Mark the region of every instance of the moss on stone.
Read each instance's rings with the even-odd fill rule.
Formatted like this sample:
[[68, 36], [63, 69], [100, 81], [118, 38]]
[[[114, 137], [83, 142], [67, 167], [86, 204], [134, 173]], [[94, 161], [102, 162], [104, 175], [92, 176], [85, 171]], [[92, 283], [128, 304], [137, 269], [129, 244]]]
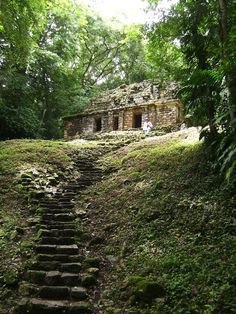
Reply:
[[83, 274], [81, 280], [81, 282], [82, 286], [87, 287], [89, 287], [95, 285], [96, 281], [95, 277], [93, 275], [89, 274]]
[[164, 296], [165, 294], [165, 290], [163, 286], [159, 283], [155, 281], [152, 279], [139, 276], [135, 276], [130, 278], [128, 286], [128, 292], [130, 295], [130, 302], [133, 303], [135, 302], [150, 303], [156, 298], [160, 298]]
[[89, 257], [85, 259], [83, 263], [83, 268], [87, 269], [88, 268], [92, 267], [99, 268], [100, 262], [99, 258], [93, 257]]

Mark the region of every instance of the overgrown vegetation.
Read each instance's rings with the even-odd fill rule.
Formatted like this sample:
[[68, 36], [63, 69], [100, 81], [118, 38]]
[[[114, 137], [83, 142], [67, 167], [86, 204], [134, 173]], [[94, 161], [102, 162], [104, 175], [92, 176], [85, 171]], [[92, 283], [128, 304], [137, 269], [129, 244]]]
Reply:
[[117, 86], [123, 83], [129, 83], [147, 78], [149, 69], [145, 61], [144, 44], [140, 26], [125, 27], [121, 24], [114, 27], [109, 23], [105, 22], [94, 12], [86, 6], [81, 5], [72, 0], [64, 1], [60, 0], [46, 1], [14, 0], [1, 2], [0, 29], [1, 42], [0, 65], [1, 76], [0, 87], [0, 139], [19, 138], [62, 138], [62, 117], [66, 115], [76, 113], [84, 108], [98, 91]]
[[79, 205], [85, 208], [89, 217], [89, 223], [84, 225], [86, 231], [103, 240], [99, 244], [90, 246], [89, 250], [103, 258], [106, 272], [101, 280], [103, 288], [101, 292], [102, 298], [98, 306], [109, 313], [123, 313], [123, 308], [128, 313], [227, 313], [234, 313], [236, 309], [234, 296], [236, 291], [234, 282], [235, 270], [235, 195], [231, 189], [226, 187], [219, 173], [213, 170], [205, 144], [182, 144], [178, 141], [163, 142], [157, 140], [153, 142], [144, 141], [124, 148], [104, 160], [104, 165], [110, 165], [110, 159], [118, 170], [101, 183], [84, 192], [83, 199], [79, 196]]
[[0, 283], [1, 287], [0, 298], [0, 312], [5, 314], [4, 307], [11, 309], [16, 296], [18, 284], [22, 277], [25, 268], [27, 264], [33, 262], [33, 242], [37, 236], [37, 231], [32, 224], [39, 213], [39, 207], [31, 200], [31, 191], [25, 189], [20, 180], [20, 174], [30, 169], [36, 170], [43, 169], [45, 172], [45, 180], [48, 173], [65, 173], [66, 169], [70, 164], [71, 160], [67, 153], [74, 148], [69, 148], [66, 144], [58, 142], [26, 140], [5, 141], [0, 143], [0, 170], [1, 174], [0, 179], [0, 245]]
[[[191, 123], [205, 128], [202, 134], [215, 152], [215, 163], [221, 167], [221, 171], [233, 181], [236, 168], [235, 158], [236, 154], [235, 143], [235, 134], [236, 90], [235, 86], [236, 78], [235, 45], [236, 27], [236, 6], [233, 0], [228, 1], [222, 0], [215, 1], [199, 0], [181, 0], [173, 6], [171, 11], [164, 14], [158, 21], [153, 23], [149, 29], [149, 49], [152, 53], [151, 57], [163, 71], [163, 78], [174, 77], [179, 81], [181, 86], [179, 94], [183, 101], [186, 114], [191, 117]], [[158, 5], [160, 1], [149, 0], [152, 10], [158, 13]]]
[[[128, 313], [152, 314], [161, 313], [234, 313], [236, 309], [234, 276], [236, 272], [235, 265], [235, 194], [229, 185], [225, 185], [222, 177], [213, 166], [208, 150], [203, 143], [188, 144], [194, 131], [190, 129], [161, 137], [146, 139], [126, 145], [101, 159], [101, 165], [107, 174], [103, 181], [95, 184], [81, 193], [75, 206], [83, 215], [80, 221], [81, 235], [81, 246], [85, 245], [89, 256], [97, 256], [103, 262], [94, 301], [95, 306], [105, 313], [122, 313], [123, 309]], [[16, 290], [24, 269], [33, 260], [32, 245], [37, 235], [37, 229], [30, 228], [32, 220], [39, 214], [40, 209], [32, 202], [30, 191], [26, 191], [19, 180], [20, 170], [46, 168], [46, 175], [56, 172], [61, 179], [71, 165], [71, 154], [78, 152], [76, 147], [60, 142], [26, 140], [2, 141], [0, 158], [1, 172], [0, 188], [1, 204], [0, 236], [1, 254], [0, 280], [2, 287], [1, 294], [2, 312], [11, 307], [16, 296]], [[95, 142], [84, 146], [86, 151], [91, 148], [100, 150], [104, 143]]]

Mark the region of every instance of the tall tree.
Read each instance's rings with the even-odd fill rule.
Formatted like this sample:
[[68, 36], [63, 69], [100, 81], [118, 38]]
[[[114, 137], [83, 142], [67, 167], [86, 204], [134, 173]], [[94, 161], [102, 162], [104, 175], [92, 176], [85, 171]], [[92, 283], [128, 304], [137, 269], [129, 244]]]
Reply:
[[[72, 114], [79, 111], [87, 105], [91, 97], [98, 91], [108, 86], [113, 87], [123, 82], [129, 83], [133, 80], [139, 80], [146, 77], [145, 68], [145, 63], [142, 62], [143, 48], [140, 35], [131, 36], [132, 32], [112, 27], [106, 23], [92, 11], [72, 0], [34, 0], [1, 1], [0, 30], [0, 69], [1, 73], [0, 82], [0, 138], [17, 137], [32, 137], [41, 136], [49, 138], [61, 136], [61, 116], [68, 114]], [[140, 76], [139, 65], [144, 67]]]
[[[219, 159], [222, 169], [229, 175], [236, 171], [236, 127], [236, 58], [236, 27], [236, 10], [235, 1], [231, 0], [227, 1], [223, 0], [214, 1], [204, 0], [180, 0], [176, 6], [159, 22], [152, 25], [153, 36], [158, 32], [165, 35], [162, 26], [168, 25], [173, 32], [174, 38], [180, 43], [180, 47], [186, 61], [188, 76], [179, 81], [182, 85], [181, 94], [185, 107], [186, 113], [192, 114], [194, 120], [198, 125], [210, 127], [210, 135], [208, 130], [204, 135], [211, 139], [212, 145]], [[153, 49], [153, 43], [159, 39], [156, 39], [149, 43]], [[153, 5], [159, 1], [154, 0], [149, 0]], [[155, 57], [158, 58], [158, 52]]]
[[222, 61], [226, 76], [226, 81], [229, 92], [229, 112], [231, 121], [231, 125], [235, 130], [236, 128], [236, 73], [235, 50], [236, 46], [235, 41], [236, 31], [235, 26], [236, 14], [236, 10], [233, 1], [218, 0], [219, 4], [220, 26], [221, 33], [222, 53]]

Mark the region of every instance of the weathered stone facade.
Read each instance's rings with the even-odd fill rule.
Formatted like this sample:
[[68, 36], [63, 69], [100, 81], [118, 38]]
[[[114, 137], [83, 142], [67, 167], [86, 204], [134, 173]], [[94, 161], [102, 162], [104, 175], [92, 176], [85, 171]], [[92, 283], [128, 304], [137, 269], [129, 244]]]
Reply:
[[182, 109], [181, 102], [176, 97], [176, 93], [177, 89], [175, 84], [169, 84], [168, 88], [161, 90], [160, 85], [149, 81], [144, 81], [144, 82], [128, 85], [123, 85], [115, 89], [104, 93], [90, 104], [91, 105], [82, 113], [64, 118], [64, 137], [67, 138], [73, 137], [80, 134], [87, 134], [101, 131], [104, 132], [116, 130], [127, 130], [137, 128], [141, 128], [146, 117], [150, 120], [155, 127], [179, 123], [182, 119]]

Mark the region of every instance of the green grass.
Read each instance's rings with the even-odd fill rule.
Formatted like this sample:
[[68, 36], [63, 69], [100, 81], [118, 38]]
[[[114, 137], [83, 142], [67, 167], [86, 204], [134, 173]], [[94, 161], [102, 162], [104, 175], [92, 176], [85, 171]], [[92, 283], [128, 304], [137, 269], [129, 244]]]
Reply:
[[[188, 145], [182, 145], [176, 141], [154, 146], [134, 147], [122, 158], [119, 152], [114, 155], [113, 162], [119, 170], [98, 186], [92, 187], [90, 191], [91, 195], [97, 190], [96, 198], [91, 199], [86, 192], [86, 202], [91, 202], [91, 207], [96, 218], [94, 232], [98, 235], [104, 233], [101, 227], [117, 221], [118, 227], [110, 232], [104, 232], [107, 244], [102, 247], [104, 254], [116, 256], [119, 260], [117, 270], [113, 270], [110, 275], [117, 279], [113, 282], [107, 283], [107, 289], [111, 289], [111, 284], [115, 293], [109, 297], [114, 298], [117, 307], [129, 309], [130, 313], [154, 314], [161, 313], [235, 313], [236, 309], [235, 297], [236, 252], [234, 208], [236, 204], [235, 195], [218, 174], [212, 167], [207, 150], [202, 144]], [[160, 284], [166, 292], [164, 297], [154, 299], [151, 303], [141, 301], [130, 294], [129, 288], [124, 292], [120, 292], [120, 288], [126, 285], [132, 277], [137, 275], [146, 280], [150, 280]]]
[[43, 166], [46, 165], [61, 165], [65, 163], [69, 160], [68, 156], [65, 153], [65, 147], [69, 147], [62, 142], [58, 142], [38, 140], [11, 140], [11, 141], [0, 142], [0, 169], [2, 173], [12, 173], [19, 169], [19, 167], [24, 167], [24, 165], [31, 165], [35, 164]]

